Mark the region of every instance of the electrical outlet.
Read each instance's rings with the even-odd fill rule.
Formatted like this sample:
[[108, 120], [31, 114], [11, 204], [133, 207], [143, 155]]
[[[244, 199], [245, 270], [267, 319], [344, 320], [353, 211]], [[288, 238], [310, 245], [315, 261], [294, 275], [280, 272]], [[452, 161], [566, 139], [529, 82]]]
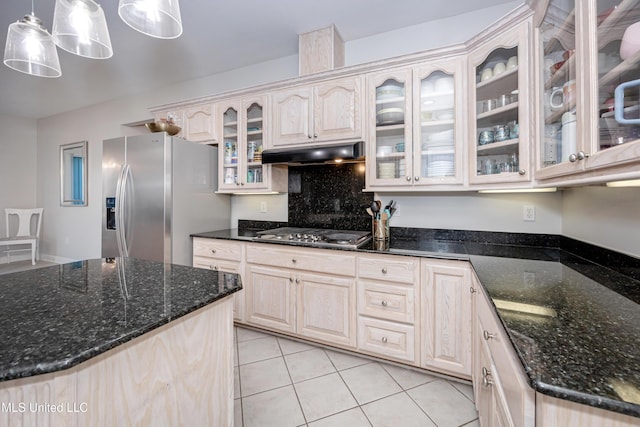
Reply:
[[261, 200], [259, 209], [260, 213], [267, 213], [267, 203], [266, 201], [262, 201]]
[[523, 220], [526, 221], [531, 221], [531, 222], [535, 221], [535, 206], [531, 205], [524, 205], [523, 208]]

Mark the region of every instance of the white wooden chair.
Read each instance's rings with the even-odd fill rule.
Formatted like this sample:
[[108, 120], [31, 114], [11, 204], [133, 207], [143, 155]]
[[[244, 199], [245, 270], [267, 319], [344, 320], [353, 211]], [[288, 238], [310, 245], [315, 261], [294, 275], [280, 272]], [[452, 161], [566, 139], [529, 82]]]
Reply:
[[[5, 246], [9, 248], [5, 251], [7, 254], [8, 262], [11, 262], [11, 252], [31, 251], [32, 265], [34, 265], [39, 255], [39, 237], [42, 218], [43, 208], [25, 209], [19, 209], [5, 208], [6, 233], [7, 237], [0, 239], [0, 246]], [[18, 225], [16, 234], [12, 236], [10, 225], [10, 215], [17, 215], [18, 221]], [[34, 231], [32, 225], [32, 219], [33, 215], [37, 215], [37, 219]], [[30, 245], [30, 248], [24, 248], [16, 249], [11, 247], [19, 245]]]

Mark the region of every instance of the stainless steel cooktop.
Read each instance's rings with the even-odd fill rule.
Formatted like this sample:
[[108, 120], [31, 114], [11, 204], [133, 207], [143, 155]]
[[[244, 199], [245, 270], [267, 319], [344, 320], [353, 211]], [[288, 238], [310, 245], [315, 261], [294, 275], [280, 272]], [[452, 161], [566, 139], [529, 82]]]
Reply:
[[284, 227], [262, 231], [257, 233], [256, 240], [288, 243], [303, 244], [316, 247], [340, 247], [357, 248], [368, 242], [371, 238], [371, 234], [365, 231], [345, 230], [320, 229], [288, 227]]

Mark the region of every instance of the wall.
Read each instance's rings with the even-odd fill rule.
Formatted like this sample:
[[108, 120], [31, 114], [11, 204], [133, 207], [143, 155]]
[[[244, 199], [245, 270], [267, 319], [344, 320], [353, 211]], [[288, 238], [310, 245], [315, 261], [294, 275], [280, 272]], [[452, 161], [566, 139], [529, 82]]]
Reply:
[[562, 208], [563, 224], [563, 234], [570, 237], [640, 258], [640, 227], [638, 221], [640, 210], [640, 188], [624, 188], [586, 187], [567, 190], [563, 192], [563, 204]]
[[4, 214], [4, 208], [31, 208], [36, 207], [36, 164], [37, 158], [36, 143], [37, 137], [36, 120], [0, 115], [0, 127], [3, 131], [0, 140], [0, 215], [2, 219], [0, 223], [0, 236], [6, 236]]

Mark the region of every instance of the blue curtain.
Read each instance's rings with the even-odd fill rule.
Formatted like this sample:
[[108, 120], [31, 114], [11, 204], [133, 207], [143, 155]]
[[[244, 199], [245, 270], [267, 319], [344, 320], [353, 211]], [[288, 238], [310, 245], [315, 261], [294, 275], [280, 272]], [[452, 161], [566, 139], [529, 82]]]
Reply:
[[83, 157], [73, 157], [72, 162], [72, 185], [73, 191], [72, 198], [75, 204], [83, 204]]

